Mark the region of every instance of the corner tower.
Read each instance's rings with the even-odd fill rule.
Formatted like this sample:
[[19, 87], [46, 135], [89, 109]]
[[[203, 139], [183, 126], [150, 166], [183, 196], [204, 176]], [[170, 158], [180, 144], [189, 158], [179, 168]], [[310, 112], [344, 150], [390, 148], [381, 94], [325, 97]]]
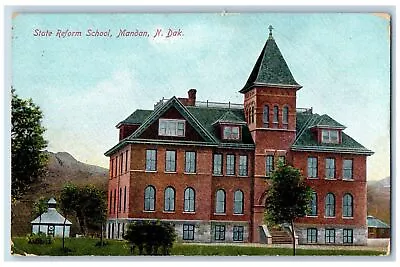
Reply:
[[260, 242], [263, 238], [263, 220], [265, 208], [265, 193], [268, 186], [268, 179], [277, 161], [282, 160], [286, 161], [290, 147], [294, 143], [296, 136], [296, 92], [302, 87], [295, 81], [272, 35], [272, 26], [269, 26], [270, 33], [268, 38], [245, 85], [240, 91], [244, 96], [244, 108], [246, 120], [253, 139], [255, 143], [254, 172], [254, 179], [252, 199], [252, 232], [253, 242]]
[[290, 146], [295, 140], [296, 122], [296, 92], [302, 87], [295, 80], [272, 35], [272, 26], [269, 26], [269, 36], [244, 87], [240, 91], [244, 96], [244, 106], [246, 119], [254, 141], [257, 145], [261, 142], [264, 149], [275, 149], [287, 151]]

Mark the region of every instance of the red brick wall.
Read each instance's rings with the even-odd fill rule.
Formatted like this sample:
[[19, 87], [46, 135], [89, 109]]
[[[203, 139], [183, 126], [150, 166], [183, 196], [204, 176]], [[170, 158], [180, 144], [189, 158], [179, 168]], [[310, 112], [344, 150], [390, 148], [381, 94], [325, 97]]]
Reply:
[[[251, 150], [215, 150], [211, 148], [164, 146], [135, 144], [130, 146], [130, 150], [129, 173], [124, 173], [121, 175], [109, 180], [109, 191], [118, 188], [118, 183], [122, 190], [126, 184], [129, 188], [129, 194], [128, 201], [129, 213], [122, 213], [118, 214], [118, 218], [150, 218], [182, 220], [209, 220], [250, 221], [251, 197], [252, 189], [253, 159]], [[212, 175], [213, 153], [215, 152], [223, 154], [223, 173], [225, 173], [226, 154], [235, 154], [235, 164], [236, 172], [235, 176], [220, 176], [216, 177]], [[153, 185], [156, 189], [156, 202], [155, 211], [144, 211], [144, 189], [149, 185]], [[192, 187], [196, 192], [195, 213], [184, 213], [184, 190], [188, 187]], [[215, 193], [218, 188], [224, 189], [226, 193], [226, 215], [214, 215], [215, 209]], [[165, 151], [169, 149], [177, 151], [177, 173], [164, 173], [165, 165]], [[145, 172], [145, 154], [146, 149], [157, 149], [157, 172]], [[184, 174], [184, 163], [185, 151], [197, 151], [196, 156], [196, 174]], [[175, 212], [164, 212], [164, 191], [167, 186], [172, 186], [175, 190]], [[238, 189], [242, 190], [244, 194], [244, 215], [233, 215], [233, 194]], [[239, 170], [239, 155], [248, 155], [248, 177], [242, 177], [238, 176]], [[111, 213], [108, 218], [115, 218], [116, 214]], [[114, 154], [110, 159], [115, 159]], [[118, 151], [116, 155], [121, 154]]]
[[[318, 157], [318, 179], [307, 179], [306, 181], [316, 192], [318, 196], [318, 218], [306, 217], [298, 220], [299, 223], [322, 224], [348, 224], [360, 226], [365, 226], [367, 213], [366, 184], [366, 156], [361, 155], [326, 153], [292, 152], [293, 161], [293, 165], [301, 170], [304, 176], [307, 177], [307, 160], [309, 156]], [[353, 219], [342, 218], [342, 200], [344, 193], [350, 193], [353, 197]], [[335, 218], [325, 218], [325, 197], [327, 193], [333, 193], [335, 196]], [[349, 181], [343, 180], [343, 169], [342, 167], [344, 159], [353, 159], [353, 176], [354, 180]], [[325, 179], [325, 158], [335, 158], [335, 180], [331, 180]]]

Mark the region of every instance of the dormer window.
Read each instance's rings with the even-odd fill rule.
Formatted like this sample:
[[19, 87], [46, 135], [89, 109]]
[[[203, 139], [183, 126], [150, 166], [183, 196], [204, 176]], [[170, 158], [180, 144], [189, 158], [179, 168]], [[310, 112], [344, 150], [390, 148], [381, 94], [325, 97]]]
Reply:
[[240, 136], [239, 130], [239, 126], [225, 126], [227, 125], [223, 126], [223, 139], [228, 140], [239, 140]]
[[184, 120], [170, 119], [159, 119], [159, 135], [162, 136], [169, 136], [184, 137], [185, 135], [185, 122]]
[[322, 143], [335, 143], [335, 144], [339, 143], [339, 135], [338, 130], [322, 130]]

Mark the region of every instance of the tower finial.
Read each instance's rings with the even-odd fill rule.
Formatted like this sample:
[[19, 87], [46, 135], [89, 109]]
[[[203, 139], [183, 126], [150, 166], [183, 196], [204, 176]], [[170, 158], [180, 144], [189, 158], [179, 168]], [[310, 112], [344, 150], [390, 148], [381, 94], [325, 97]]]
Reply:
[[274, 29], [272, 25], [269, 25], [268, 30], [269, 28], [269, 38], [273, 39], [271, 38], [273, 38], [272, 35], [272, 30]]

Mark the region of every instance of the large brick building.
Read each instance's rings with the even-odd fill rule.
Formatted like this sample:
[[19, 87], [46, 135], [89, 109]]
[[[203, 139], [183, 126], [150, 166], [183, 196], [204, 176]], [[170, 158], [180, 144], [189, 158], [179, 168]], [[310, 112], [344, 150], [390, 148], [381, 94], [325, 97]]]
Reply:
[[108, 238], [121, 238], [129, 221], [158, 219], [173, 222], [180, 240], [191, 242], [266, 242], [270, 232], [263, 221], [265, 206], [265, 197], [269, 177], [279, 159], [300, 169], [314, 192], [310, 214], [296, 221], [295, 228], [299, 243], [367, 244], [366, 158], [373, 153], [358, 143], [344, 132], [345, 127], [327, 115], [316, 114], [310, 109], [300, 109], [296, 107], [296, 92], [303, 87], [296, 83], [270, 31], [269, 36], [244, 87], [240, 91], [244, 96], [244, 104], [202, 102], [196, 100], [196, 89], [190, 89], [187, 98], [170, 97], [155, 104], [153, 110], [137, 110], [117, 125], [119, 132], [119, 143], [104, 154], [110, 157], [110, 173], [108, 189], [108, 217], [107, 232]]

